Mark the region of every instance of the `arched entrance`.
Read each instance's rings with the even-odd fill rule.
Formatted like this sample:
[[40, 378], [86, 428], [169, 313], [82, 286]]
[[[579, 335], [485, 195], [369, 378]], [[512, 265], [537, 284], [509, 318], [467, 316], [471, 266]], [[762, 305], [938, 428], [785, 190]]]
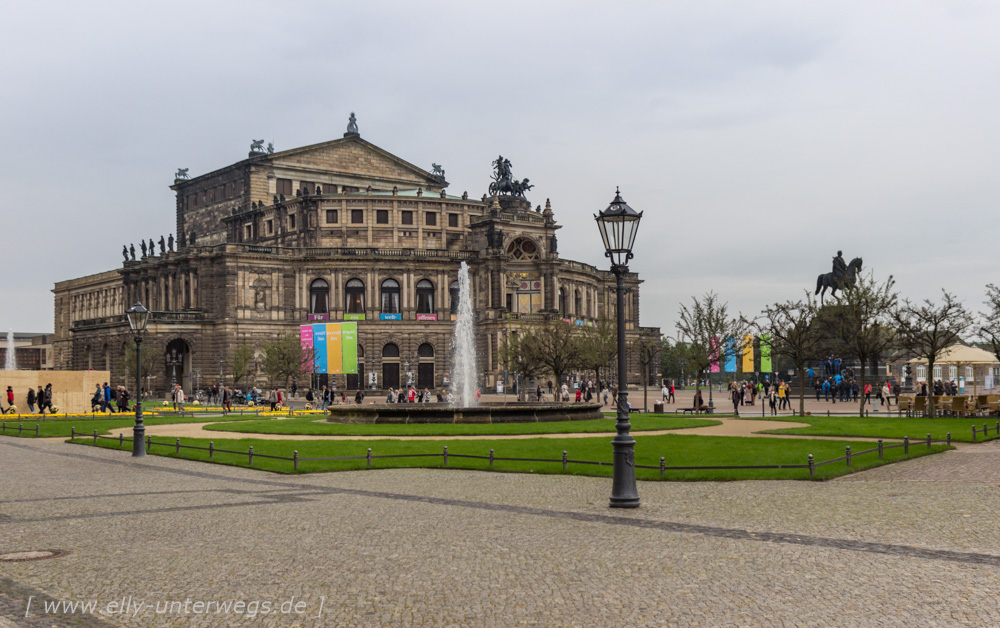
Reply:
[[382, 384], [383, 388], [398, 388], [400, 383], [400, 374], [399, 349], [396, 344], [390, 343], [384, 346], [382, 350]]
[[188, 396], [194, 393], [191, 380], [191, 355], [190, 348], [187, 342], [179, 337], [167, 343], [164, 355], [165, 379], [167, 391], [172, 390], [173, 384], [179, 384]]
[[428, 343], [423, 343], [418, 348], [417, 387], [431, 389], [435, 387], [434, 378], [434, 349], [432, 345]]

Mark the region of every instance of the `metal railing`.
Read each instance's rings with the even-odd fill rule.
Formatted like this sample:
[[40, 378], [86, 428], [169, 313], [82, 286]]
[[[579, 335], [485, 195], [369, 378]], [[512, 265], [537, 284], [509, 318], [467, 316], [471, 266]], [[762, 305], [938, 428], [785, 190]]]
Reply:
[[[532, 462], [561, 464], [564, 471], [572, 464], [580, 465], [613, 466], [613, 462], [570, 459], [565, 449], [560, 459], [495, 456], [495, 449], [490, 449], [488, 455], [450, 453], [446, 445], [440, 453], [416, 453], [375, 455], [370, 447], [364, 456], [312, 457], [300, 457], [298, 450], [293, 450], [293, 457], [257, 453], [251, 445], [246, 452], [216, 448], [212, 440], [207, 447], [182, 444], [179, 437], [172, 443], [154, 442], [151, 436], [146, 435], [146, 451], [152, 452], [154, 446], [164, 449], [174, 449], [175, 455], [180, 455], [182, 449], [206, 451], [211, 460], [216, 453], [247, 456], [247, 465], [252, 466], [254, 457], [292, 462], [294, 471], [298, 471], [301, 462], [366, 460], [367, 468], [371, 468], [373, 460], [401, 458], [441, 458], [443, 466], [448, 466], [449, 458], [487, 460], [491, 469], [498, 462]], [[808, 454], [807, 461], [803, 464], [676, 466], [667, 466], [665, 456], [660, 456], [659, 465], [634, 464], [636, 469], [659, 470], [661, 478], [666, 476], [666, 471], [722, 470], [808, 469], [810, 477], [815, 477], [816, 467], [842, 462], [851, 467], [853, 458], [863, 455], [877, 453], [880, 460], [884, 458], [885, 449], [904, 448], [904, 456], [909, 454], [911, 443], [908, 436], [904, 436], [903, 442], [887, 445], [879, 438], [876, 447], [852, 453], [851, 445], [846, 446], [844, 456], [817, 462], [812, 454]], [[101, 440], [117, 441], [118, 448], [124, 448], [127, 442], [131, 448], [132, 439], [121, 433], [116, 437], [99, 435], [96, 429], [92, 435], [77, 434], [75, 428], [71, 428], [71, 439], [92, 437], [94, 446]], [[932, 439], [930, 434], [920, 441], [929, 451], [934, 443], [944, 443], [950, 447], [952, 440], [950, 431], [945, 440]], [[1000, 437], [1000, 423], [996, 433]], [[984, 433], [988, 426], [984, 425]]]

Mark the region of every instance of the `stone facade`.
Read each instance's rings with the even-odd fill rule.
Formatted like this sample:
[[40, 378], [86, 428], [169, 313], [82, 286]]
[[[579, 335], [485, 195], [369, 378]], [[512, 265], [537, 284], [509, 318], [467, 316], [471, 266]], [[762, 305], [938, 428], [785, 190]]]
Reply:
[[[299, 325], [312, 321], [358, 319], [360, 376], [335, 376], [338, 390], [357, 387], [368, 371], [378, 373], [378, 388], [406, 383], [408, 371], [420, 387], [441, 388], [447, 375], [458, 267], [463, 260], [470, 265], [483, 384], [491, 388], [502, 372], [497, 353], [505, 338], [527, 322], [562, 319], [581, 326], [614, 314], [613, 276], [607, 271], [558, 257], [556, 223], [550, 202], [532, 209], [527, 200], [509, 197], [473, 198], [446, 194], [447, 181], [404, 161], [352, 134], [333, 141], [271, 154], [251, 154], [246, 160], [196, 178], [175, 180], [178, 250], [150, 253], [113, 271], [55, 284], [56, 361], [63, 368], [102, 368], [121, 378], [120, 360], [130, 334], [122, 312], [137, 299], [152, 311], [143, 348], [161, 353], [175, 348], [182, 357], [179, 366], [157, 368], [148, 381], [153, 390], [164, 390], [175, 374], [186, 390], [230, 379], [228, 365], [236, 347], [297, 333]], [[659, 329], [639, 327], [639, 277], [630, 274], [626, 314], [628, 339], [659, 335]], [[629, 362], [630, 382], [639, 382], [639, 365]]]

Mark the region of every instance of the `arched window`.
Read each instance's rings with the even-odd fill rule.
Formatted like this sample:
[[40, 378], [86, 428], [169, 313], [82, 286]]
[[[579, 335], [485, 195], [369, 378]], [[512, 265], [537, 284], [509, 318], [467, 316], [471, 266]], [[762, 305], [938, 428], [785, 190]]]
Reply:
[[311, 282], [309, 289], [309, 313], [314, 314], [326, 314], [329, 310], [329, 286], [328, 282], [322, 279], [317, 279]]
[[397, 345], [393, 343], [389, 343], [383, 346], [382, 353], [382, 358], [399, 358], [399, 349]]
[[942, 365], [935, 365], [933, 369], [933, 380], [940, 380], [942, 377]]
[[350, 279], [347, 283], [345, 288], [346, 308], [346, 312], [352, 314], [361, 314], [365, 313], [365, 287], [363, 282], [358, 279]]
[[592, 294], [590, 290], [588, 290], [586, 300], [586, 315], [591, 318], [594, 318], [594, 314], [592, 310]]
[[393, 279], [386, 279], [381, 284], [381, 313], [394, 314], [400, 313], [400, 287], [398, 282]]
[[566, 293], [565, 289], [561, 288], [560, 287], [558, 300], [559, 298], [558, 308], [560, 315], [564, 316], [567, 314]]
[[421, 314], [430, 314], [434, 313], [434, 287], [432, 282], [426, 279], [423, 279], [416, 283], [416, 313]]
[[578, 316], [578, 317], [583, 315], [581, 294], [579, 290], [575, 290], [574, 309], [574, 315]]
[[422, 343], [418, 348], [418, 357], [423, 358], [434, 358], [434, 349], [432, 345], [428, 343]]
[[423, 343], [418, 347], [417, 382], [418, 388], [433, 388], [435, 385], [434, 381], [435, 377], [434, 360], [434, 349], [432, 345], [428, 343]]
[[459, 305], [459, 285], [458, 281], [453, 281], [450, 285], [449, 289], [450, 301], [450, 310], [451, 314], [457, 314]]
[[918, 379], [922, 380], [926, 379], [927, 366], [922, 364], [918, 364], [916, 370], [916, 375]]

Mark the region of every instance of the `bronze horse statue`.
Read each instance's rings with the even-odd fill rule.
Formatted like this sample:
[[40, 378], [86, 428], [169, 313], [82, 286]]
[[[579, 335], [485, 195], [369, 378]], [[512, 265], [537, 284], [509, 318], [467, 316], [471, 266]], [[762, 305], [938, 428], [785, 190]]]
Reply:
[[832, 272], [821, 274], [817, 277], [817, 284], [815, 293], [821, 296], [821, 305], [826, 291], [829, 288], [832, 296], [836, 296], [836, 291], [840, 289], [853, 287], [856, 281], [856, 277], [862, 267], [862, 258], [854, 258], [848, 265], [844, 276], [841, 280]]

